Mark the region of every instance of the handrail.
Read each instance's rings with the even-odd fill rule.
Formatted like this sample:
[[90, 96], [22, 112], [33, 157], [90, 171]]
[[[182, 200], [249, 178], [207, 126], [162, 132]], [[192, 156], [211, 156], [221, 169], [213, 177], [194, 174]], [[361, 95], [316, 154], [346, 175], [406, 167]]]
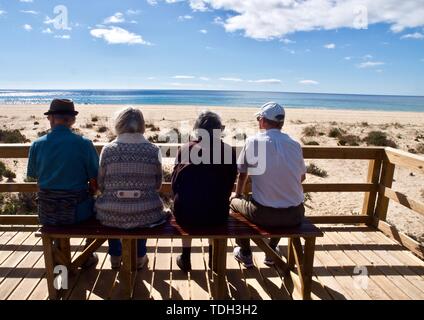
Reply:
[[[304, 159], [327, 159], [370, 160], [383, 158], [384, 152], [384, 148], [380, 147], [368, 147], [364, 148], [360, 147], [335, 147], [313, 146], [302, 146]], [[0, 144], [0, 158], [10, 158], [17, 159], [28, 158], [28, 155], [30, 144]], [[177, 151], [181, 144], [177, 143], [155, 143], [161, 149], [163, 157], [175, 157]], [[104, 147], [105, 143], [94, 143], [95, 147], [99, 153]], [[234, 146], [237, 155], [241, 150], [242, 146]]]
[[[378, 191], [378, 186], [371, 183], [304, 183], [303, 186], [304, 192], [367, 192]], [[0, 192], [37, 192], [37, 183], [0, 183]], [[160, 192], [165, 193], [171, 193], [171, 184], [168, 182], [163, 182]], [[235, 190], [235, 184], [233, 190]], [[249, 192], [251, 190], [246, 190]]]

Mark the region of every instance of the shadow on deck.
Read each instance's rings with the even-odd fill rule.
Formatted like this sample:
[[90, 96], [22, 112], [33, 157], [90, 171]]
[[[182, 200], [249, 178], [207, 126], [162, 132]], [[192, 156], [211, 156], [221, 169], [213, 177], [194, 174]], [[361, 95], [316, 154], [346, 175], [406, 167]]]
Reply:
[[[312, 288], [312, 299], [424, 299], [424, 262], [400, 245], [388, 238], [381, 232], [366, 226], [338, 226], [322, 228], [326, 236], [317, 239], [314, 267], [314, 280]], [[133, 299], [211, 299], [211, 273], [208, 269], [208, 243], [206, 239], [193, 241], [192, 258], [192, 271], [187, 274], [180, 271], [175, 263], [175, 258], [181, 251], [181, 241], [166, 239], [148, 239], [149, 266], [143, 270], [138, 272], [134, 284]], [[41, 240], [35, 237], [32, 231], [0, 231], [0, 300], [9, 299], [47, 299], [47, 289]], [[227, 289], [231, 299], [275, 299], [300, 299], [300, 294], [296, 289], [292, 297], [288, 292], [293, 283], [276, 268], [269, 268], [263, 264], [264, 255], [257, 247], [253, 247], [255, 268], [249, 269], [242, 268], [232, 257], [233, 240], [228, 240], [227, 273]], [[96, 268], [81, 271], [69, 277], [69, 287], [62, 299], [121, 299], [125, 296], [118, 272], [111, 270], [106, 245], [98, 250], [99, 262]], [[82, 249], [83, 239], [74, 239], [72, 244], [74, 253]], [[280, 243], [283, 253], [288, 248], [284, 238]]]

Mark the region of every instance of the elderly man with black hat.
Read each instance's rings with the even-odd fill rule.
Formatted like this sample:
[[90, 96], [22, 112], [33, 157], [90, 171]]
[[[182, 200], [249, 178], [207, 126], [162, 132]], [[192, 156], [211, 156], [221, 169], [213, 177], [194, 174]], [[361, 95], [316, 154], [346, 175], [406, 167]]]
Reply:
[[[304, 208], [303, 204], [304, 198], [302, 182], [305, 178], [306, 169], [300, 144], [285, 133], [281, 132], [285, 118], [285, 111], [282, 106], [274, 102], [269, 102], [262, 106], [256, 116], [261, 132], [252, 137], [248, 138], [238, 160], [238, 168], [239, 174], [236, 189], [236, 194], [232, 199], [230, 207], [233, 211], [242, 213], [248, 219], [258, 225], [269, 227], [291, 227], [301, 224], [304, 217]], [[234, 250], [234, 257], [246, 267], [253, 267], [252, 253], [249, 239], [236, 239], [238, 246]], [[249, 175], [252, 181], [252, 198], [248, 200], [243, 199], [243, 193]], [[269, 245], [279, 254], [278, 245], [280, 238], [270, 239]], [[274, 262], [271, 257], [266, 257], [264, 263], [271, 266]]]
[[[94, 214], [94, 200], [92, 196], [97, 188], [97, 178], [99, 162], [99, 158], [92, 142], [88, 139], [72, 132], [71, 128], [75, 122], [78, 113], [75, 109], [74, 104], [71, 100], [63, 99], [54, 99], [51, 104], [49, 109], [45, 114], [50, 123], [51, 129], [50, 133], [39, 138], [32, 143], [29, 153], [27, 176], [36, 179], [39, 188], [38, 197], [38, 212], [40, 223], [44, 225], [65, 225], [76, 224], [91, 218]], [[86, 267], [97, 262], [95, 255], [86, 262]]]

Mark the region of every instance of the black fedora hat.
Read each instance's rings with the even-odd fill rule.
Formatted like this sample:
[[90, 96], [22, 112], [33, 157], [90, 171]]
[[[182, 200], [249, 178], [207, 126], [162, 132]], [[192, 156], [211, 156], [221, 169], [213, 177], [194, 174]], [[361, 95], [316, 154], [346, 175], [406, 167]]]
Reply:
[[44, 115], [60, 114], [65, 115], [71, 115], [76, 116], [79, 112], [75, 111], [75, 107], [73, 101], [68, 99], [55, 99], [50, 103], [50, 108]]

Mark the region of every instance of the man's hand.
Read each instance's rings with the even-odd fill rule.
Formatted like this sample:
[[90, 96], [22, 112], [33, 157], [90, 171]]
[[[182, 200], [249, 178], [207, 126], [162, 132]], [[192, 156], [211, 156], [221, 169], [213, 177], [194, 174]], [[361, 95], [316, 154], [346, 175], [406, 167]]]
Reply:
[[242, 194], [238, 194], [234, 192], [233, 192], [231, 196], [230, 197], [230, 202], [234, 199], [242, 199], [243, 197], [243, 195]]

